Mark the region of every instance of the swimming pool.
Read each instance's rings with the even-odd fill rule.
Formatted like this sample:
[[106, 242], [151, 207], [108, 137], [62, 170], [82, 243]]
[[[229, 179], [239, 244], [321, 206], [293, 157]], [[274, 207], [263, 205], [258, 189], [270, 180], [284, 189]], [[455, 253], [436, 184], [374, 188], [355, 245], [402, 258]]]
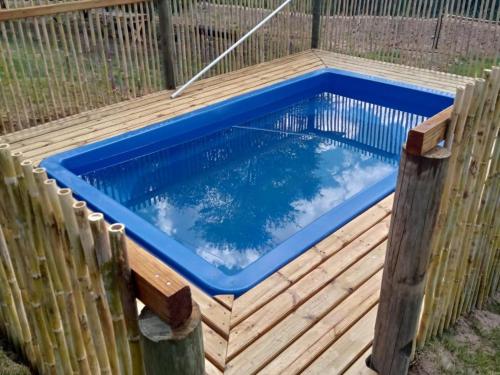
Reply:
[[159, 258], [211, 294], [241, 294], [390, 193], [394, 191], [400, 150], [409, 129], [452, 104], [452, 95], [334, 69], [323, 69], [221, 102], [158, 124], [53, 156], [41, 162], [49, 174], [111, 220], [124, 223], [132, 237]]

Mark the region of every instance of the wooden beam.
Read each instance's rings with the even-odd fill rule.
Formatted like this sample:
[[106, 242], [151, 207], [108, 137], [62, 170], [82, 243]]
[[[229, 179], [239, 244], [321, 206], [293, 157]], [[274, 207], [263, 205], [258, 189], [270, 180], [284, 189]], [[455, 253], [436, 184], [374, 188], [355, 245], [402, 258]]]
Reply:
[[439, 142], [445, 139], [447, 128], [451, 118], [453, 106], [451, 106], [437, 114], [421, 123], [421, 124], [410, 130], [406, 145], [406, 151], [413, 155], [422, 155], [431, 150], [438, 145]]
[[375, 337], [373, 345], [373, 353], [369, 362], [371, 367], [380, 374], [389, 375], [407, 374], [414, 341], [416, 337], [418, 321], [424, 293], [426, 275], [431, 253], [431, 240], [433, 236], [448, 167], [450, 153], [446, 148], [437, 147], [422, 156], [411, 155], [404, 150], [401, 158], [393, 212], [389, 234], [388, 245], [383, 274], [380, 299], [375, 330]]
[[60, 13], [72, 12], [84, 10], [102, 8], [111, 6], [133, 4], [149, 1], [151, 0], [80, 0], [82, 1], [77, 1], [62, 3], [57, 3], [11, 9], [0, 10], [0, 21], [17, 20], [32, 17], [38, 17], [52, 15]]
[[168, 267], [161, 261], [145, 250], [138, 246], [135, 242], [128, 240], [127, 244], [129, 259], [129, 263], [133, 273], [137, 294], [137, 298], [152, 310], [155, 314], [172, 327], [178, 327], [188, 320], [192, 313], [193, 305], [190, 288]]

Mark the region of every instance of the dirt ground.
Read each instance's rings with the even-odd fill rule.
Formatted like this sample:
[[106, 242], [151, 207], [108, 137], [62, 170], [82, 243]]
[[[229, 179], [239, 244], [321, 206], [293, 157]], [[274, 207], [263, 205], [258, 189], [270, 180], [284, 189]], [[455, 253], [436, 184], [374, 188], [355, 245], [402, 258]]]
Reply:
[[416, 360], [409, 373], [413, 375], [456, 374], [468, 374], [489, 375], [500, 374], [500, 291], [484, 310], [479, 310], [459, 320], [455, 327], [440, 338], [434, 340], [421, 352], [417, 354]]

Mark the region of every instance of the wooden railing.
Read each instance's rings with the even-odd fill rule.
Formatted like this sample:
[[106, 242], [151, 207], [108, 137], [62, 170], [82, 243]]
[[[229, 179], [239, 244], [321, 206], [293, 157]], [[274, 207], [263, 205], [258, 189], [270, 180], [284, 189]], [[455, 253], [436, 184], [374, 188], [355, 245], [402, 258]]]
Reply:
[[500, 187], [500, 67], [485, 71], [485, 78], [458, 89], [454, 105], [409, 132], [408, 140], [401, 161], [392, 217], [372, 354], [370, 361], [371, 367], [382, 374], [405, 374], [417, 343], [420, 349], [428, 340], [454, 324], [460, 316], [483, 306], [487, 298], [496, 292], [499, 285], [500, 269], [499, 235], [500, 231], [499, 205]]

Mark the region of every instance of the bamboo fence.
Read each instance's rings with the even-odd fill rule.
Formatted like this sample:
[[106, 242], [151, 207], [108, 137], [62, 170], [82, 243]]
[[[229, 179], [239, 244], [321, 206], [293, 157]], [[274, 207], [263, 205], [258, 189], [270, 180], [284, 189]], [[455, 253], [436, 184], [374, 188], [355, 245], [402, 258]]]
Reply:
[[481, 75], [484, 69], [496, 64], [500, 61], [500, 2], [496, 0], [362, 0], [348, 1], [324, 0], [321, 21], [321, 41], [320, 48], [340, 53], [411, 66], [470, 76]]
[[[48, 15], [0, 21], [0, 134], [8, 133], [88, 110], [160, 90], [166, 86], [163, 75], [163, 53], [172, 54], [176, 84], [182, 84], [225, 50], [280, 4], [281, 0], [148, 0], [142, 1], [112, 1], [112, 5], [93, 9], [70, 10]], [[498, 0], [385, 0], [349, 1], [321, 0], [320, 34], [320, 48], [345, 54], [465, 75], [475, 76], [488, 66], [494, 65], [500, 58], [500, 4]], [[209, 72], [208, 76], [220, 74], [309, 49], [311, 44], [313, 0], [296, 0]], [[66, 3], [75, 4], [79, 1], [31, 0], [3, 0], [4, 8], [11, 9]], [[168, 30], [159, 22], [158, 1], [166, 1], [173, 26]], [[173, 51], [161, 51], [160, 34], [170, 31], [173, 44]]]
[[500, 265], [500, 169], [500, 66], [485, 71], [484, 77], [458, 90], [448, 130], [446, 142], [452, 153], [449, 163], [449, 168], [439, 214], [432, 242], [432, 253], [427, 277], [424, 301], [418, 337], [418, 347], [424, 346], [429, 339], [441, 333], [455, 323], [458, 317], [484, 305], [486, 299], [499, 289]]
[[117, 223], [107, 228], [102, 214], [88, 212], [85, 202], [74, 200], [71, 190], [59, 188], [54, 180], [48, 179], [44, 168], [36, 168], [30, 160], [24, 160], [21, 153], [12, 154], [8, 145], [2, 144], [0, 148], [0, 329], [25, 357], [31, 366], [41, 374], [143, 374], [143, 363], [139, 340], [137, 307], [130, 283], [130, 269], [127, 261], [124, 226]]

